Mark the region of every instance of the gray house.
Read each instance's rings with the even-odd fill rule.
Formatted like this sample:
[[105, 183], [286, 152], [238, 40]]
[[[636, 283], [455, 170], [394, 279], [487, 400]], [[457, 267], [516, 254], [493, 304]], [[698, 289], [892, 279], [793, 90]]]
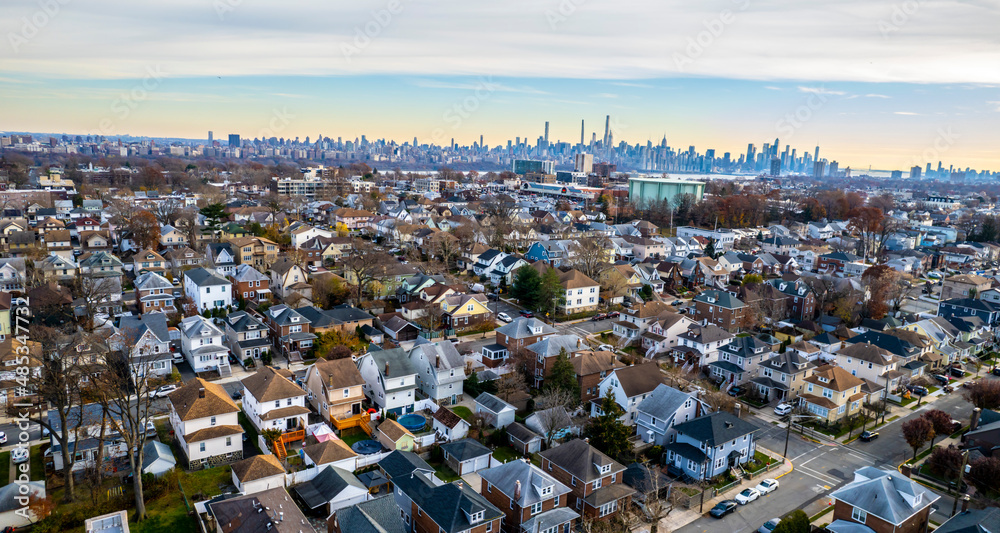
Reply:
[[677, 433], [675, 442], [665, 445], [666, 464], [672, 465], [696, 480], [708, 480], [752, 459], [756, 450], [755, 434], [760, 428], [727, 412], [717, 412], [674, 426]]
[[674, 426], [694, 419], [711, 410], [694, 394], [686, 393], [664, 384], [660, 384], [637, 407], [636, 434], [645, 442], [662, 446], [676, 441], [676, 432]]
[[495, 396], [486, 392], [482, 392], [475, 400], [475, 413], [484, 415], [490, 425], [496, 428], [502, 428], [507, 426], [515, 421], [515, 407]]

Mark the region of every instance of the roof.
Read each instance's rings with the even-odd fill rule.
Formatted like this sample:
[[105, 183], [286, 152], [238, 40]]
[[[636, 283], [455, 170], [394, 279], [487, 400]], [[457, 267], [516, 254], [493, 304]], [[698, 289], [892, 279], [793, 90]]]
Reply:
[[557, 333], [557, 330], [547, 324], [536, 318], [517, 317], [511, 322], [501, 327], [496, 330], [498, 334], [502, 334], [508, 337], [516, 339], [542, 335], [549, 335]]
[[[625, 470], [624, 466], [591, 446], [586, 442], [580, 439], [575, 439], [562, 445], [540, 452], [541, 456], [585, 482], [590, 482], [607, 475]], [[609, 473], [601, 474], [594, 465], [612, 465]]]
[[376, 366], [378, 371], [383, 374], [383, 378], [393, 378], [406, 376], [416, 374], [417, 370], [413, 365], [407, 355], [407, 352], [400, 348], [394, 348], [387, 350], [382, 350], [370, 351], [365, 357], [371, 357]]
[[318, 358], [313, 366], [318, 373], [325, 387], [329, 389], [340, 389], [364, 384], [364, 380], [357, 368], [356, 363], [350, 358], [327, 360], [323, 358]]
[[844, 392], [860, 386], [865, 385], [862, 379], [855, 376], [843, 368], [831, 365], [825, 365], [816, 369], [811, 376], [804, 378], [806, 382], [811, 383], [820, 387], [839, 392]]
[[273, 476], [285, 474], [286, 471], [277, 458], [277, 457], [271, 454], [265, 455], [257, 455], [247, 459], [242, 460], [232, 464], [232, 471], [240, 482], [244, 483]]
[[0, 488], [0, 513], [4, 513], [24, 508], [23, 504], [19, 503], [19, 498], [23, 498], [26, 493], [19, 493], [22, 486], [32, 494], [38, 494], [42, 496], [46, 494], [44, 482], [40, 481], [33, 481], [28, 483], [16, 482], [8, 484]]
[[518, 422], [513, 422], [506, 427], [508, 435], [523, 443], [527, 443], [535, 439], [541, 439], [541, 436], [536, 433], [524, 425]]
[[318, 465], [322, 465], [347, 459], [358, 456], [343, 440], [337, 439], [329, 439], [323, 442], [304, 447], [303, 451], [312, 461]]
[[981, 510], [970, 509], [955, 515], [935, 529], [935, 533], [1000, 533], [1000, 508], [996, 507], [991, 507]]
[[265, 366], [241, 381], [248, 393], [252, 395], [260, 403], [302, 396], [306, 394], [304, 390], [276, 372], [272, 367]]
[[631, 398], [643, 394], [651, 392], [664, 382], [665, 376], [659, 371], [659, 367], [655, 364], [651, 366], [646, 366], [646, 364], [638, 364], [631, 366], [614, 370], [614, 374], [617, 378], [626, 395]]
[[377, 464], [386, 474], [391, 479], [407, 476], [415, 471], [419, 471], [434, 472], [435, 469], [414, 453], [406, 451], [395, 450], [381, 460]]
[[[207, 508], [217, 521], [217, 530], [221, 533], [316, 533], [316, 529], [308, 522], [300, 509], [294, 504], [285, 488], [281, 486], [244, 496], [237, 496], [222, 495], [208, 502]], [[274, 509], [279, 509], [283, 515], [278, 515]], [[269, 512], [261, 512], [265, 508]]]
[[901, 524], [916, 512], [930, 505], [940, 497], [896, 471], [881, 470], [874, 467], [863, 467], [855, 471], [854, 481], [831, 493], [831, 497], [863, 510], [897, 526]]
[[841, 355], [880, 365], [885, 365], [891, 363], [893, 356], [889, 351], [868, 342], [863, 342], [850, 345], [841, 349], [836, 352], [837, 355]]
[[214, 271], [199, 267], [185, 272], [185, 277], [198, 286], [210, 286], [231, 285], [231, 283], [223, 277]]
[[291, 488], [300, 497], [308, 508], [315, 509], [334, 500], [343, 492], [350, 487], [366, 493], [368, 489], [358, 480], [353, 473], [333, 466], [325, 466], [313, 479]]
[[637, 406], [637, 410], [641, 412], [649, 413], [660, 419], [666, 419], [673, 415], [679, 409], [689, 400], [697, 400], [694, 396], [669, 386], [661, 383], [654, 389], [650, 395]]
[[712, 446], [736, 439], [745, 435], [753, 433], [761, 429], [756, 425], [741, 419], [725, 411], [719, 411], [674, 426], [677, 432], [689, 436], [699, 442], [705, 442], [707, 446]]
[[408, 533], [399, 515], [399, 508], [396, 503], [393, 496], [390, 494], [385, 496], [371, 500], [338, 510], [331, 519], [331, 523], [337, 523], [341, 531], [346, 531], [352, 533]]
[[149, 313], [137, 316], [126, 316], [121, 318], [118, 329], [130, 344], [135, 344], [148, 330], [159, 342], [168, 343], [170, 339], [166, 316], [162, 313]]
[[158, 460], [162, 459], [174, 465], [176, 464], [176, 460], [169, 446], [163, 442], [152, 440], [146, 443], [143, 448], [143, 460], [141, 470], [145, 471], [149, 467]]
[[413, 437], [412, 433], [394, 420], [390, 419], [386, 419], [378, 426], [378, 430], [393, 442], [397, 442], [406, 435]]
[[[557, 498], [564, 494], [568, 493], [572, 490], [538, 467], [524, 460], [513, 460], [498, 466], [480, 471], [479, 475], [486, 481], [509, 498], [514, 500], [519, 490], [521, 496], [515, 500], [523, 508], [550, 498]], [[552, 493], [542, 498], [541, 490], [551, 487]]]
[[[714, 290], [708, 290], [703, 292], [694, 298], [694, 301], [708, 303], [712, 305], [716, 305], [728, 309], [736, 309], [745, 307], [744, 303], [732, 295], [726, 292]], [[710, 298], [715, 301], [709, 301]]]
[[554, 357], [559, 355], [564, 349], [568, 354], [573, 352], [584, 345], [583, 340], [578, 336], [574, 334], [565, 334], [561, 335], [552, 335], [526, 347], [526, 349], [541, 357]]
[[505, 410], [510, 410], [514, 411], [517, 409], [514, 406], [487, 392], [483, 392], [475, 398], [475, 402], [490, 412], [498, 414]]
[[490, 449], [474, 439], [467, 438], [456, 441], [446, 443], [441, 445], [441, 449], [448, 455], [455, 457], [459, 461], [465, 461], [492, 454]]
[[446, 407], [441, 407], [433, 414], [433, 418], [448, 428], [453, 429], [462, 423], [469, 424], [451, 410]]
[[576, 269], [572, 269], [559, 275], [560, 281], [565, 289], [573, 289], [599, 286], [600, 284]]
[[[168, 398], [181, 421], [186, 421], [240, 411], [238, 407], [223, 387], [216, 383], [209, 382], [201, 378], [196, 378], [189, 381], [178, 389], [169, 394]], [[201, 397], [203, 391], [205, 397]]]
[[572, 365], [577, 376], [583, 376], [613, 370], [627, 366], [619, 361], [614, 353], [606, 351], [584, 351], [578, 353], [570, 359]]

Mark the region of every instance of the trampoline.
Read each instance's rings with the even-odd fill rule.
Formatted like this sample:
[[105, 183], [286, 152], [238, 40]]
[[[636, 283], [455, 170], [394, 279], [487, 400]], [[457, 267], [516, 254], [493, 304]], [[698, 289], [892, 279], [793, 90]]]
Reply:
[[426, 424], [426, 420], [424, 416], [415, 413], [411, 413], [398, 418], [397, 422], [411, 432], [422, 430]]
[[374, 440], [364, 440], [354, 443], [350, 448], [355, 452], [362, 455], [368, 455], [378, 453], [382, 448], [381, 444]]

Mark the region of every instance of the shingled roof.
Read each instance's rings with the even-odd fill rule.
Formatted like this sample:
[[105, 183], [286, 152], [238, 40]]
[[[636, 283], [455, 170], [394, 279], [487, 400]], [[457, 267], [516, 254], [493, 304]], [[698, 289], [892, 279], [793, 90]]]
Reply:
[[250, 376], [241, 381], [246, 389], [259, 403], [303, 396], [306, 394], [304, 390], [276, 372], [272, 367], [265, 366]]
[[207, 381], [201, 378], [195, 378], [170, 394], [168, 398], [181, 421], [186, 421], [229, 413], [238, 412], [239, 408], [221, 385]]

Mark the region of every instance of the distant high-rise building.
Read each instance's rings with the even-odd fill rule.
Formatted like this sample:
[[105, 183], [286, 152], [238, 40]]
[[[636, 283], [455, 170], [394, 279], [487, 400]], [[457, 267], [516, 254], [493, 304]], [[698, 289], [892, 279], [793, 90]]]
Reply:
[[213, 141], [213, 131], [209, 130], [211, 131], [208, 131], [208, 144], [211, 145]]
[[902, 171], [898, 170], [892, 170], [890, 174], [890, 178], [893, 179], [901, 179], [902, 177]]
[[544, 137], [544, 141], [546, 145], [548, 145], [549, 139], [549, 121], [545, 121]]
[[779, 176], [781, 172], [781, 159], [777, 158], [778, 157], [773, 157], [770, 162], [770, 176]]
[[529, 173], [546, 174], [554, 174], [554, 161], [526, 160], [514, 160], [512, 166], [512, 170], [515, 174], [522, 175]]
[[607, 148], [610, 142], [610, 115], [606, 115], [606, 123], [603, 144], [604, 147]]
[[581, 123], [581, 132], [580, 143], [582, 146], [585, 142], [585, 122], [582, 118]]
[[776, 138], [774, 143], [771, 148], [772, 150], [772, 157], [778, 156], [779, 152], [780, 142], [778, 138]]
[[484, 148], [484, 137], [481, 133], [479, 143], [480, 150]]
[[240, 147], [241, 143], [240, 135], [236, 134], [229, 134], [228, 139], [229, 137], [228, 143], [230, 147]]
[[746, 160], [748, 163], [754, 161], [755, 157], [755, 147], [751, 142], [748, 146], [746, 154]]
[[813, 164], [813, 178], [821, 178], [824, 176], [825, 162], [817, 160]]
[[839, 163], [836, 161], [831, 161], [829, 164], [829, 176], [834, 177], [836, 177], [839, 171]]
[[814, 159], [815, 161], [819, 161], [819, 151], [820, 147], [818, 146], [815, 147], [814, 155]]
[[911, 167], [909, 177], [912, 179], [919, 179], [921, 176], [921, 167], [919, 165]]
[[574, 170], [577, 172], [583, 172], [588, 174], [593, 171], [593, 154], [581, 153], [576, 155], [575, 160], [575, 166]]

